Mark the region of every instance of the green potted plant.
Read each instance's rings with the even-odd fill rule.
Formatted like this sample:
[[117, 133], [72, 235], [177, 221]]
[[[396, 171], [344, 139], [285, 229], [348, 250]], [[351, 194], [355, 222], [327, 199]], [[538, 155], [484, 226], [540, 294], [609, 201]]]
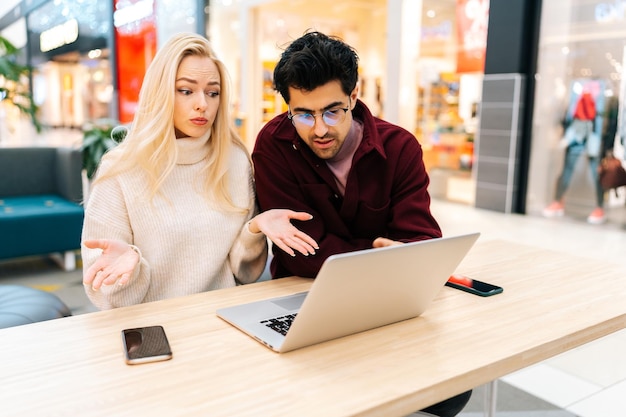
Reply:
[[100, 119], [87, 123], [83, 126], [83, 141], [81, 147], [83, 154], [83, 167], [89, 180], [93, 179], [98, 166], [103, 155], [123, 140], [127, 133], [127, 129], [117, 121], [110, 119]]
[[34, 102], [30, 88], [28, 79], [31, 71], [30, 67], [17, 63], [17, 57], [19, 50], [8, 40], [0, 35], [0, 102], [8, 102], [20, 109], [20, 111], [30, 117], [37, 132], [41, 132], [41, 127], [36, 114], [38, 108]]

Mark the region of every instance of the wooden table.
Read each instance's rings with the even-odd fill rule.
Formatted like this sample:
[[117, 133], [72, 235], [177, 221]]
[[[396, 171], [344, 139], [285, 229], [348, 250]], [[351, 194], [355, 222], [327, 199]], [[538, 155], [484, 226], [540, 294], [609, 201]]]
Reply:
[[[111, 416], [180, 415], [203, 416], [401, 416], [626, 327], [626, 300], [625, 270], [613, 265], [501, 241], [478, 242], [457, 271], [503, 286], [504, 293], [486, 299], [445, 287], [431, 306], [421, 317], [284, 354], [276, 354], [216, 317], [215, 310], [222, 306], [306, 290], [312, 281], [299, 278], [289, 278], [119, 309], [88, 314], [1, 330], [0, 400], [1, 414], [8, 416]], [[123, 328], [163, 324], [175, 355], [171, 361], [131, 366], [124, 364], [119, 333]]]

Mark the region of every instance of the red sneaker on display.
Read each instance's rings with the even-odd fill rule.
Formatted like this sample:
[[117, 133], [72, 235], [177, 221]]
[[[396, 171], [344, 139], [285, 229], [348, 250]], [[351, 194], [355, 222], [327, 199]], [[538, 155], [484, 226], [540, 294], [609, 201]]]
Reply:
[[560, 217], [564, 215], [564, 204], [558, 201], [554, 201], [543, 210], [542, 213], [544, 217], [552, 218], [553, 217]]

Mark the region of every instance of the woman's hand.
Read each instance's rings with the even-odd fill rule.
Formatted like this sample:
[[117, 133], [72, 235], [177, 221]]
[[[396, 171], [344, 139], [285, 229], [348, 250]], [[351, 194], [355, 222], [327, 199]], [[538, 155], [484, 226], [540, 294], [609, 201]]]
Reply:
[[86, 240], [82, 243], [89, 248], [98, 248], [102, 249], [102, 254], [86, 272], [83, 279], [83, 284], [91, 286], [94, 291], [100, 289], [102, 285], [111, 285], [117, 282], [119, 286], [126, 284], [130, 278], [135, 268], [139, 261], [139, 255], [128, 243], [118, 240], [98, 239]]
[[271, 241], [284, 251], [292, 256], [295, 256], [294, 249], [306, 256], [310, 254], [315, 254], [315, 250], [320, 248], [315, 240], [305, 233], [296, 228], [291, 222], [291, 219], [305, 221], [312, 219], [310, 214], [303, 212], [297, 212], [285, 209], [273, 209], [256, 215], [249, 223], [249, 230], [253, 233], [263, 232]]

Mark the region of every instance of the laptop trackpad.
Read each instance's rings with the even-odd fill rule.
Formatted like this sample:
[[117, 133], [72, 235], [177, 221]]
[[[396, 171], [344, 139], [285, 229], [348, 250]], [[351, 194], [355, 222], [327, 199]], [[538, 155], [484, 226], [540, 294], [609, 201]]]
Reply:
[[280, 307], [290, 311], [299, 309], [303, 302], [308, 292], [304, 292], [302, 293], [294, 294], [294, 295], [281, 298], [271, 301]]

